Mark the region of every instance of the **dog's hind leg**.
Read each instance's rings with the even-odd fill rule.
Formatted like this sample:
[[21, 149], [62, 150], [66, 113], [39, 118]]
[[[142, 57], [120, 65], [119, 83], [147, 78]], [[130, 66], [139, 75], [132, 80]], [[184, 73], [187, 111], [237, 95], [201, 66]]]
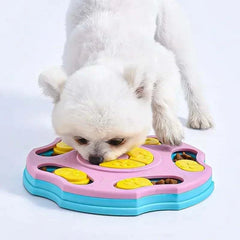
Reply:
[[200, 129], [205, 129], [209, 128], [213, 126], [212, 121], [202, 97], [200, 91], [198, 84], [200, 80], [199, 74], [196, 68], [194, 53], [194, 49], [192, 45], [192, 41], [190, 35], [189, 24], [184, 15], [181, 9], [176, 0], [160, 0], [161, 5], [159, 13], [157, 20], [157, 27], [155, 36], [155, 40], [165, 47], [173, 52], [175, 56], [177, 64], [180, 70], [181, 76], [181, 80], [182, 86], [184, 90], [189, 109], [189, 114], [188, 125], [193, 128]]

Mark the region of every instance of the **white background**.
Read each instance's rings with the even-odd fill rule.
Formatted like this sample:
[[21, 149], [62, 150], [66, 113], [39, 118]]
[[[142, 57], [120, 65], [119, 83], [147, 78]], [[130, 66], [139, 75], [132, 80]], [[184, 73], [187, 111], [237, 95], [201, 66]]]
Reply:
[[[240, 20], [239, 13], [240, 5], [238, 0], [203, 0], [199, 1], [185, 0], [180, 0], [191, 22], [193, 35], [198, 55], [199, 65], [202, 70], [202, 83], [205, 89], [204, 93], [215, 121], [216, 125], [215, 129], [206, 131], [191, 130], [185, 127], [185, 142], [195, 146], [206, 153], [206, 161], [213, 169], [213, 176], [216, 186], [214, 192], [207, 200], [193, 207], [180, 211], [168, 211], [148, 213], [137, 217], [119, 217], [101, 216], [70, 211], [59, 208], [55, 203], [49, 200], [33, 196], [26, 192], [22, 184], [22, 174], [28, 152], [34, 147], [44, 145], [56, 138], [51, 126], [50, 114], [52, 106], [51, 101], [42, 96], [37, 84], [37, 77], [40, 71], [51, 65], [57, 65], [61, 63], [61, 55], [65, 39], [64, 28], [64, 16], [69, 0], [43, 0], [39, 1], [25, 0], [16, 1], [1, 1], [0, 14], [0, 132], [1, 149], [0, 154], [1, 165], [0, 170], [0, 238], [9, 240], [14, 239], [64, 239], [68, 237], [74, 239], [145, 239], [184, 240], [193, 239], [197, 240], [234, 239], [239, 238], [240, 190], [240, 149], [239, 145], [240, 137], [239, 120], [240, 68], [239, 64], [240, 46]], [[184, 124], [187, 116], [186, 106], [182, 98], [179, 107], [179, 116]]]

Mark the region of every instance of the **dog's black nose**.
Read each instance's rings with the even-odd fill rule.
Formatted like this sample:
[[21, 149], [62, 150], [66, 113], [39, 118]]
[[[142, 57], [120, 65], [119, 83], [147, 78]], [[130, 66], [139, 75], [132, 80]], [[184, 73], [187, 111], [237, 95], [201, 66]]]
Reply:
[[104, 158], [102, 156], [94, 155], [90, 155], [89, 158], [89, 162], [92, 164], [97, 165], [103, 162]]

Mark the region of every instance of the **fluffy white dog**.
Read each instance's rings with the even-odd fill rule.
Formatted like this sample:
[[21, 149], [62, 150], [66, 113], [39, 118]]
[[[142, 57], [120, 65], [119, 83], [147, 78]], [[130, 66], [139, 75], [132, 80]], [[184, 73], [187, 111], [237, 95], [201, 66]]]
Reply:
[[53, 98], [55, 104], [52, 115], [53, 125], [57, 134], [61, 136], [65, 142], [77, 149], [82, 156], [93, 164], [98, 164], [103, 161], [108, 161], [116, 158], [130, 149], [143, 143], [152, 125], [160, 141], [166, 144], [180, 144], [183, 138], [183, 128], [174, 111], [175, 100], [177, 85], [181, 82], [184, 89], [189, 108], [189, 126], [198, 129], [206, 129], [211, 127], [212, 123], [200, 95], [197, 85], [199, 78], [194, 61], [192, 44], [190, 37], [188, 24], [180, 8], [175, 0], [72, 0], [68, 10], [66, 24], [67, 36], [63, 58], [63, 67], [50, 69], [40, 75], [39, 82], [45, 93]]

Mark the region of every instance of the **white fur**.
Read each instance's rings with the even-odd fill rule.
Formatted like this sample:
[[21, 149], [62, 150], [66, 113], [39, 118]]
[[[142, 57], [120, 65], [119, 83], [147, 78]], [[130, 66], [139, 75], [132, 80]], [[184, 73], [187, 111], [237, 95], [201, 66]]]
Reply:
[[54, 103], [55, 102], [59, 101], [60, 95], [61, 92], [67, 79], [67, 75], [66, 74], [61, 68], [57, 67], [52, 67], [47, 70], [43, 72], [39, 75], [39, 84], [43, 89], [44, 94], [53, 98]]
[[[140, 145], [144, 140], [151, 126], [151, 122], [153, 117], [153, 126], [157, 136], [165, 144], [180, 144], [183, 138], [183, 129], [175, 113], [175, 92], [179, 83], [182, 82], [189, 108], [189, 125], [194, 128], [208, 128], [212, 126], [210, 118], [199, 92], [197, 85], [199, 78], [194, 61], [193, 50], [187, 22], [180, 8], [175, 0], [72, 0], [68, 10], [66, 26], [67, 37], [63, 57], [63, 70], [58, 70], [58, 74], [53, 74], [52, 70], [40, 76], [40, 83], [46, 94], [51, 95], [55, 102], [53, 113], [53, 125], [57, 133], [69, 144], [76, 148], [86, 160], [90, 155], [95, 154], [103, 156], [105, 160], [114, 159], [134, 146]], [[116, 137], [125, 138], [127, 142], [117, 147], [113, 147], [108, 144], [108, 140]], [[74, 140], [74, 136], [80, 136], [90, 141], [87, 145], [80, 145]], [[64, 78], [65, 74], [69, 77]]]

